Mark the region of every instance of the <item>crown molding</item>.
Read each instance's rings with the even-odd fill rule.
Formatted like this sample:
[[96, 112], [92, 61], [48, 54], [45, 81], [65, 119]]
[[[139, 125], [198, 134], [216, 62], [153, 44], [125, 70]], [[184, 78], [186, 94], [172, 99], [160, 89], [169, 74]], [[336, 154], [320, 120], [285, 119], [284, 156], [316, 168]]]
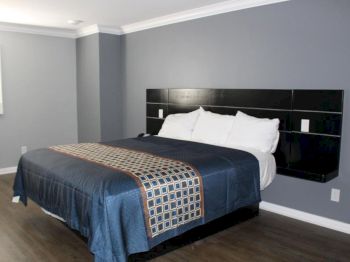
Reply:
[[99, 29], [97, 24], [93, 24], [95, 25], [92, 25], [84, 27], [81, 28], [76, 31], [76, 38], [78, 38], [94, 34], [99, 33]]
[[105, 33], [110, 34], [121, 35], [122, 33], [122, 32], [118, 27], [114, 27], [99, 25], [96, 24], [92, 25], [78, 29], [76, 33], [76, 38], [78, 38], [94, 34], [99, 33]]
[[71, 38], [73, 39], [82, 37], [97, 33], [105, 33], [110, 34], [121, 35], [122, 31], [118, 28], [106, 26], [99, 25], [95, 24], [75, 30], [71, 29], [63, 29], [50, 27], [46, 27], [31, 25], [4, 23], [0, 22], [0, 31], [23, 33], [41, 35], [59, 37], [67, 38]]
[[175, 13], [168, 15], [155, 18], [121, 26], [122, 27], [114, 27], [94, 24], [94, 25], [87, 26], [76, 30], [70, 29], [64, 29], [20, 24], [2, 23], [0, 21], [0, 31], [4, 31], [25, 33], [70, 38], [78, 38], [98, 33], [104, 33], [108, 34], [121, 35], [144, 30], [167, 25], [201, 18], [225, 13], [261, 6], [290, 1], [291, 0], [230, 0], [219, 3]]
[[42, 35], [58, 37], [69, 38], [76, 38], [76, 31], [74, 30], [68, 29], [64, 29], [48, 27], [36, 26], [30, 25], [18, 24], [6, 23], [0, 22], [0, 31], [13, 32], [24, 33]]
[[122, 35], [123, 33], [120, 27], [113, 27], [100, 25], [98, 26], [99, 28], [99, 33], [113, 34], [118, 35]]
[[290, 0], [230, 0], [219, 3], [210, 5], [202, 7], [184, 11], [143, 21], [122, 26], [120, 28], [123, 34], [126, 34], [139, 31], [162, 26], [196, 19], [215, 15], [255, 7], [289, 1]]

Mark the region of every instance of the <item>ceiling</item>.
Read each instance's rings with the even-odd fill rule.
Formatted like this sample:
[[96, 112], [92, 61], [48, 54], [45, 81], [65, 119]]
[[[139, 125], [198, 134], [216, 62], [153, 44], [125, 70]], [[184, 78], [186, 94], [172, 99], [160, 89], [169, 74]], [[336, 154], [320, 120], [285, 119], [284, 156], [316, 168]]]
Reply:
[[[119, 27], [137, 22], [191, 9], [198, 8], [207, 5], [225, 2], [221, 0], [149, 0], [145, 1], [139, 0], [0, 0], [0, 22], [42, 26], [71, 29], [75, 29], [95, 24], [112, 27]], [[84, 21], [83, 23], [74, 26], [67, 23], [68, 19], [75, 19]]]
[[[76, 38], [100, 32], [120, 35], [147, 29], [190, 20], [239, 10], [243, 9], [289, 1], [289, 0], [179, 0], [76, 0], [0, 0], [0, 31], [10, 31], [26, 33]], [[68, 20], [81, 20], [82, 22], [77, 25], [68, 24]]]

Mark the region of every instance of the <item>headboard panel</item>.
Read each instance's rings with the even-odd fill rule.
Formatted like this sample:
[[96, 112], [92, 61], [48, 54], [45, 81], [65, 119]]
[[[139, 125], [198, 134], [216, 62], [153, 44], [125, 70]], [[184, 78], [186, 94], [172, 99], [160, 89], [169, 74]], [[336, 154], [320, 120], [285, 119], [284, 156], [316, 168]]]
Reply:
[[[275, 156], [278, 168], [278, 173], [282, 174], [321, 182], [325, 182], [338, 175], [341, 134], [343, 99], [343, 90], [291, 90], [213, 89], [147, 89], [147, 133], [157, 134], [160, 129], [165, 117], [169, 114], [190, 112], [201, 106], [206, 110], [216, 113], [234, 115], [239, 110], [253, 116], [265, 118], [280, 118], [280, 141]], [[301, 132], [301, 119], [310, 119], [309, 132]], [[159, 118], [158, 110], [163, 109], [163, 118]]]

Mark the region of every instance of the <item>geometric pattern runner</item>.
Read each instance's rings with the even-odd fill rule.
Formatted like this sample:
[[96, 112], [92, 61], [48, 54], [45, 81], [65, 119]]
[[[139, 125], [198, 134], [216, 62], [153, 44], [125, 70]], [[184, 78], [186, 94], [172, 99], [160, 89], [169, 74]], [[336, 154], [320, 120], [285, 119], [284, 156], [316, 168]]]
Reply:
[[63, 145], [50, 147], [50, 149], [59, 152], [114, 169], [118, 170], [129, 175], [136, 181], [140, 188], [142, 194], [144, 210], [148, 234], [148, 236], [153, 237], [180, 226], [200, 218], [204, 215], [204, 203], [201, 177], [197, 170], [187, 163], [157, 156], [149, 153], [95, 143], [81, 143], [79, 144]]

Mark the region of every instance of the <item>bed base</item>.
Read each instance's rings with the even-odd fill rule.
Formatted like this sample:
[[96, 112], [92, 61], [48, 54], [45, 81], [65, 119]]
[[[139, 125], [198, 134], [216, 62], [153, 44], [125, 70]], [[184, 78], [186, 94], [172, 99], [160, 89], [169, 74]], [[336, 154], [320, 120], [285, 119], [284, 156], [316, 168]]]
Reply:
[[146, 261], [163, 255], [167, 253], [182, 247], [193, 243], [197, 241], [219, 232], [233, 226], [248, 220], [254, 217], [259, 215], [259, 204], [255, 204], [245, 207], [241, 208], [229, 214], [203, 225], [190, 230], [181, 235], [168, 240], [156, 246], [149, 251], [130, 255], [128, 258], [128, 262], [133, 262]]
[[[167, 253], [200, 240], [224, 230], [228, 228], [239, 224], [255, 217], [259, 215], [259, 203], [247, 206], [239, 209], [231, 213], [219, 218], [212, 221], [206, 224], [192, 229], [180, 235], [163, 242], [146, 252], [139, 253], [133, 254], [128, 257], [128, 262], [136, 262], [147, 261], [163, 255]], [[84, 241], [87, 242], [87, 238], [83, 237], [77, 230], [70, 229], [65, 223], [61, 222], [71, 230]]]

